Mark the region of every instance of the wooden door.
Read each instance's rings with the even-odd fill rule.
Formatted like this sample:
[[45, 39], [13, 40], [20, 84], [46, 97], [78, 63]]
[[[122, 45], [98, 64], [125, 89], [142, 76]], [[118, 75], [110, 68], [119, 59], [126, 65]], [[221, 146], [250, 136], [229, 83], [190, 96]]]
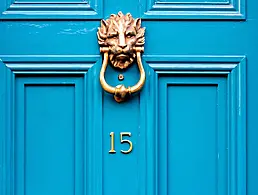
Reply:
[[[257, 55], [258, 47], [257, 36], [258, 16], [256, 0], [192, 0], [175, 1], [171, 0], [132, 0], [128, 1], [106, 0], [42, 0], [1, 0], [0, 5], [0, 111], [0, 194], [7, 195], [132, 195], [258, 195], [257, 180], [257, 132], [258, 126], [256, 122], [258, 105], [257, 81], [258, 65]], [[146, 27], [144, 50], [141, 56], [146, 78], [142, 89], [124, 102], [119, 103], [114, 100], [113, 95], [106, 92], [100, 83], [100, 71], [103, 64], [103, 55], [100, 50], [97, 34], [102, 19], [108, 19], [112, 13], [117, 15], [120, 10], [123, 14], [131, 13], [132, 17], [141, 19], [141, 27]], [[122, 84], [127, 87], [135, 85], [140, 77], [136, 61], [126, 69], [113, 68], [110, 62], [105, 73], [106, 82], [111, 86]]]

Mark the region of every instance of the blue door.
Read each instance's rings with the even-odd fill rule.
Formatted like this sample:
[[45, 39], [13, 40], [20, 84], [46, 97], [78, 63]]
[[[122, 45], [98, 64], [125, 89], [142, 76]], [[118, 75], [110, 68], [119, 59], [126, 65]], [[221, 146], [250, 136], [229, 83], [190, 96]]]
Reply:
[[127, 1], [105, 0], [0, 0], [0, 180], [0, 195], [250, 195], [257, 195], [258, 163], [257, 85], [258, 61], [257, 55], [258, 49], [258, 2], [254, 0], [133, 0]]

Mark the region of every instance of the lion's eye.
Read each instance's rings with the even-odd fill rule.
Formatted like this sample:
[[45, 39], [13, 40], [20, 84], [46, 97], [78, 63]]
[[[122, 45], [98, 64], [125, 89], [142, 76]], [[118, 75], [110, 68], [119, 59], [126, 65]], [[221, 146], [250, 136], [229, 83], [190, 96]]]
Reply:
[[108, 33], [108, 38], [116, 38], [117, 37], [117, 33], [110, 33], [109, 35]]
[[129, 32], [125, 35], [130, 38], [131, 37], [135, 36], [135, 33], [131, 32]]

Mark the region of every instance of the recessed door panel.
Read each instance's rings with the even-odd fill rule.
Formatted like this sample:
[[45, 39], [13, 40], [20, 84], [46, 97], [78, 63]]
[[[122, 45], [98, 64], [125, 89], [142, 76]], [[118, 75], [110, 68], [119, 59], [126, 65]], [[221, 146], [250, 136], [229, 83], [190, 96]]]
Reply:
[[14, 133], [14, 138], [13, 142], [14, 148], [14, 173], [16, 179], [14, 185], [16, 194], [53, 194], [57, 193], [68, 194], [73, 194], [74, 190], [79, 194], [83, 194], [83, 166], [84, 162], [83, 119], [83, 114], [77, 115], [74, 113], [82, 113], [83, 109], [83, 96], [82, 92], [83, 86], [83, 77], [73, 78], [68, 77], [54, 78], [48, 77], [38, 78], [22, 77], [16, 79], [15, 101], [15, 109], [17, 114], [15, 119], [16, 127]]

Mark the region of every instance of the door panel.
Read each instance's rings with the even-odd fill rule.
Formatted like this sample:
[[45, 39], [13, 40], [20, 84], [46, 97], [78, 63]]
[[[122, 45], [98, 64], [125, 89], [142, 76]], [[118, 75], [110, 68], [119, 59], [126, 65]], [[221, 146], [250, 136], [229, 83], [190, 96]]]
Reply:
[[14, 168], [16, 180], [14, 187], [16, 194], [49, 194], [53, 193], [72, 194], [74, 191], [79, 194], [83, 194], [83, 165], [84, 159], [83, 154], [84, 148], [83, 139], [83, 115], [74, 113], [83, 113], [83, 77], [51, 77], [49, 74], [42, 78], [38, 74], [38, 77], [34, 78], [28, 75], [23, 75], [15, 80], [15, 110], [16, 115], [14, 135]]
[[[77, 57], [57, 58], [52, 56], [44, 57], [18, 57], [11, 56], [2, 58], [5, 64], [1, 63], [1, 74], [6, 81], [4, 85], [1, 86], [1, 90], [6, 92], [3, 99], [6, 104], [2, 105], [5, 111], [3, 117], [2, 126], [5, 131], [2, 131], [4, 139], [2, 141], [3, 145], [6, 150], [1, 161], [3, 163], [4, 171], [1, 189], [5, 194], [16, 194], [20, 195], [31, 194], [54, 194], [58, 193], [67, 194], [83, 194], [91, 183], [87, 182], [85, 186], [86, 177], [94, 182], [95, 171], [91, 171], [88, 167], [91, 163], [90, 159], [94, 159], [97, 153], [102, 152], [97, 150], [98, 144], [94, 138], [95, 134], [99, 137], [97, 130], [94, 134], [86, 129], [96, 128], [101, 129], [91, 121], [96, 121], [91, 109], [95, 109], [93, 98], [97, 97], [96, 95], [92, 97], [88, 93], [93, 91], [96, 84], [91, 77], [87, 77], [95, 68], [90, 69], [96, 62], [97, 58], [91, 57]], [[94, 193], [95, 189], [90, 191]], [[97, 161], [94, 165], [98, 165]]]
[[[171, 57], [163, 56], [163, 58], [151, 57], [146, 57], [145, 60], [154, 71], [152, 71], [153, 76], [149, 82], [150, 86], [155, 86], [153, 93], [148, 96], [154, 98], [148, 103], [154, 107], [146, 112], [155, 114], [149, 118], [148, 125], [149, 131], [155, 133], [146, 141], [156, 147], [146, 153], [156, 162], [148, 171], [155, 170], [157, 174], [153, 182], [156, 183], [157, 194], [225, 194], [229, 193], [238, 194], [244, 194], [246, 189], [246, 161], [246, 131], [245, 108], [246, 102], [245, 98], [246, 90], [245, 76], [246, 62], [245, 58], [240, 57], [220, 58], [211, 57], [207, 58], [185, 56], [187, 57]], [[155, 122], [151, 121], [156, 118]], [[153, 149], [156, 153], [152, 153]]]
[[[256, 88], [258, 68], [256, 54], [258, 50], [257, 34], [258, 16], [256, 8], [258, 4], [255, 0], [205, 1], [199, 0], [165, 1], [144, 0], [118, 1], [114, 0], [30, 1], [3, 0], [0, 4], [0, 95], [0, 195], [39, 195], [43, 194], [88, 195], [132, 194], [143, 195], [258, 195], [257, 180], [257, 165], [258, 161], [256, 112], [258, 94]], [[142, 59], [146, 75], [146, 81], [142, 90], [123, 103], [117, 103], [111, 95], [105, 92], [100, 85], [99, 76], [103, 58], [99, 51], [98, 39], [96, 34], [102, 18], [106, 19], [119, 11], [125, 13], [130, 12], [134, 18], [142, 17], [142, 26], [146, 27], [144, 51]], [[113, 86], [120, 84], [132, 87], [139, 79], [139, 71], [135, 62], [131, 67], [122, 71], [112, 68], [109, 64], [105, 74], [106, 82]], [[126, 155], [120, 151], [129, 149], [130, 145], [132, 141], [132, 151]], [[118, 80], [118, 74], [123, 74], [124, 80]], [[110, 153], [113, 143], [115, 152]], [[122, 143], [121, 139], [130, 140]]]
[[[216, 194], [218, 189], [222, 195], [226, 192], [225, 182], [226, 159], [227, 155], [225, 150], [226, 146], [225, 112], [223, 109], [224, 104], [217, 106], [217, 99], [225, 104], [225, 98], [219, 94], [216, 98], [216, 94], [219, 89], [224, 91], [223, 95], [225, 96], [225, 88], [226, 82], [224, 82], [224, 88], [215, 85], [216, 81], [209, 79], [202, 79], [201, 84], [192, 81], [191, 83], [176, 81], [169, 79], [164, 80], [160, 80], [160, 84], [159, 89], [162, 91], [160, 95], [161, 100], [160, 105], [160, 118], [166, 118], [168, 122], [162, 121], [159, 126], [163, 131], [159, 133], [159, 143], [167, 143], [160, 145], [160, 153], [159, 158], [160, 166], [160, 194]], [[218, 123], [216, 113], [222, 118], [221, 124]], [[181, 183], [188, 187], [182, 189]], [[185, 78], [179, 80], [185, 81]], [[188, 82], [193, 79], [187, 79]], [[221, 110], [218, 109], [221, 105]], [[167, 180], [163, 178], [168, 178]]]

